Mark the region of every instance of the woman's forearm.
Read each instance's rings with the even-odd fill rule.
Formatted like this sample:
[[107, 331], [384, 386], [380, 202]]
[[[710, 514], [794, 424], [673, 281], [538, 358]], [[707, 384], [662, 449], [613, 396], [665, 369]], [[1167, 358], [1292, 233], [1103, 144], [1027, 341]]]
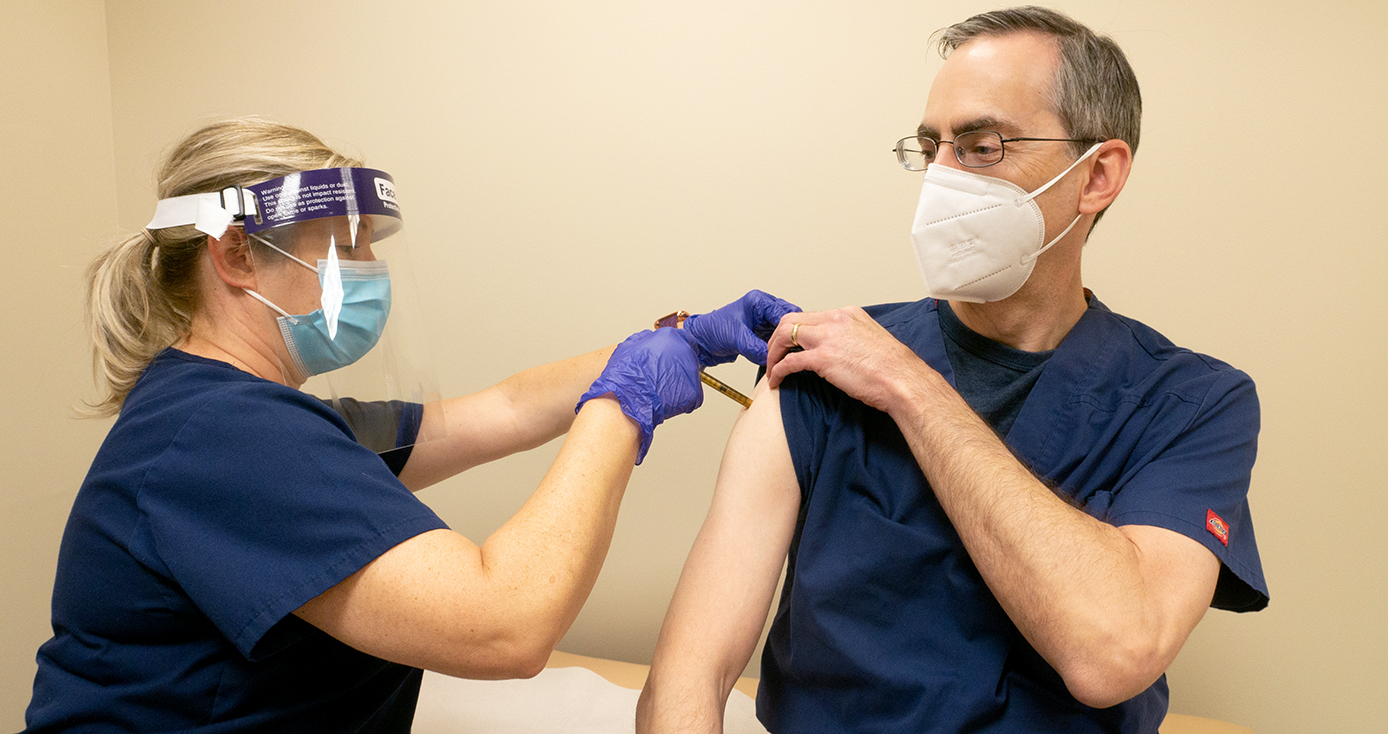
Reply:
[[575, 407], [579, 399], [601, 372], [614, 347], [610, 347], [526, 370], [480, 392], [425, 405], [420, 438], [399, 478], [406, 486], [416, 491], [475, 466], [542, 445], [567, 432], [575, 419]]

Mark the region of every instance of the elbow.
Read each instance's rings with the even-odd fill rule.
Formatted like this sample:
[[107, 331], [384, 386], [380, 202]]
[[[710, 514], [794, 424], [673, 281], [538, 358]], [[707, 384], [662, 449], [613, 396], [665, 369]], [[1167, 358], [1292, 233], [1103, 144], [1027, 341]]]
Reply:
[[543, 646], [531, 644], [516, 646], [510, 653], [506, 660], [506, 678], [527, 679], [535, 677], [545, 668], [553, 648], [547, 644]]
[[553, 649], [551, 639], [537, 635], [511, 634], [502, 633], [480, 643], [476, 638], [460, 640], [455, 644], [449, 646], [452, 651], [447, 660], [436, 666], [426, 666], [438, 672], [455, 677], [484, 680], [527, 679], [535, 677], [545, 668]]
[[638, 734], [646, 734], [653, 730], [653, 718], [654, 720], [652, 693], [649, 678], [639, 694], [635, 714], [635, 729]]
[[545, 668], [557, 644], [567, 630], [568, 625], [559, 620], [544, 615], [512, 628], [507, 648], [511, 671], [514, 678], [533, 678]]
[[539, 674], [546, 666], [553, 649], [553, 641], [547, 636], [531, 635], [513, 641], [505, 646], [499, 658], [503, 665], [505, 678], [524, 679], [532, 678]]
[[1059, 671], [1069, 692], [1082, 704], [1097, 709], [1109, 708], [1129, 700], [1149, 688], [1164, 672], [1169, 661], [1156, 644], [1148, 641], [1126, 640], [1107, 645], [1102, 649], [1076, 659]]

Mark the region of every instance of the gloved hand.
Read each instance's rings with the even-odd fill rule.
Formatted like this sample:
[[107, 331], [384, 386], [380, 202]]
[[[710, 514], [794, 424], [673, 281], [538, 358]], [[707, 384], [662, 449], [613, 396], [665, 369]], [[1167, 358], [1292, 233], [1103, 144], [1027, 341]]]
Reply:
[[699, 364], [694, 349], [695, 341], [686, 331], [673, 328], [662, 328], [654, 331], [644, 331], [634, 334], [617, 346], [600, 376], [580, 399], [575, 412], [590, 399], [610, 393], [614, 394], [625, 414], [637, 423], [640, 433], [640, 444], [636, 465], [642, 462], [652, 440], [654, 428], [666, 419], [676, 415], [691, 412], [703, 403], [703, 391], [699, 376]]
[[683, 330], [696, 338], [700, 365], [707, 367], [732, 361], [740, 354], [756, 364], [765, 365], [767, 356], [766, 341], [785, 314], [802, 311], [798, 306], [759, 290], [752, 290], [736, 301], [709, 313], [690, 316], [684, 321]]

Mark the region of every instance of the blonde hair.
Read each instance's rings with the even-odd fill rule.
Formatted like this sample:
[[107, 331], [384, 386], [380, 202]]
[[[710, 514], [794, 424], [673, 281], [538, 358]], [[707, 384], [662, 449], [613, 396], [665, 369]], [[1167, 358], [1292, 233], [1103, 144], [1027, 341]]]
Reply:
[[[201, 298], [198, 286], [198, 269], [207, 236], [189, 225], [138, 233], [114, 244], [99, 254], [88, 269], [87, 322], [92, 334], [94, 371], [99, 400], [88, 403], [84, 415], [96, 417], [118, 414], [127, 395], [156, 354], [188, 335]], [[246, 186], [304, 170], [362, 166], [361, 162], [338, 153], [314, 135], [302, 129], [257, 118], [239, 118], [212, 123], [192, 133], [173, 148], [158, 172], [157, 192], [160, 199], [192, 194], [216, 192], [230, 186]]]

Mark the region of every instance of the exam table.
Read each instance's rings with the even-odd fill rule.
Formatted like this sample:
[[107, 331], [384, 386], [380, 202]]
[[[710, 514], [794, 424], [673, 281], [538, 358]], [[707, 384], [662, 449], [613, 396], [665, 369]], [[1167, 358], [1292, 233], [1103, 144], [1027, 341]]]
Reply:
[[[633, 720], [636, 701], [649, 669], [644, 665], [554, 651], [544, 671], [531, 680], [471, 681], [425, 672], [414, 724], [413, 734], [457, 734], [461, 732], [504, 732], [508, 734], [597, 734], [634, 732]], [[756, 679], [743, 677], [735, 684], [725, 711], [725, 734], [766, 734], [755, 716]], [[1254, 734], [1249, 728], [1217, 720], [1170, 713], [1160, 728], [1160, 734]]]

